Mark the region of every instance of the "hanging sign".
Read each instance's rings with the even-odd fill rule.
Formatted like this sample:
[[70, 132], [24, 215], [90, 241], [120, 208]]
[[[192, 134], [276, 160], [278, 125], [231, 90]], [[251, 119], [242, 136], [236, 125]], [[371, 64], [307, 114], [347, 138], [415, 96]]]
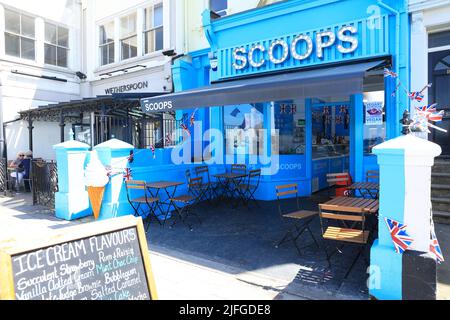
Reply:
[[0, 243], [0, 300], [156, 300], [157, 296], [149, 259], [147, 244], [142, 219], [131, 216], [117, 218], [103, 221], [89, 223], [56, 231], [43, 239], [24, 239]]
[[383, 111], [384, 103], [382, 102], [366, 102], [365, 104], [364, 102], [365, 108], [365, 123], [368, 125], [382, 125], [383, 123]]

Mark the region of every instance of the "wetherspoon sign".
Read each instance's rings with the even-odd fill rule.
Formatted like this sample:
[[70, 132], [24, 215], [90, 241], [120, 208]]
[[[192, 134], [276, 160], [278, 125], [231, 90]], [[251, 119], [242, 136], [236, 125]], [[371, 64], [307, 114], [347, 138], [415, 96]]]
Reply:
[[43, 241], [28, 240], [23, 242], [33, 244], [23, 246], [19, 244], [0, 244], [0, 299], [33, 300], [153, 300], [157, 298], [149, 260], [147, 247], [141, 219], [130, 216], [63, 229], [63, 233], [55, 234], [48, 239]]

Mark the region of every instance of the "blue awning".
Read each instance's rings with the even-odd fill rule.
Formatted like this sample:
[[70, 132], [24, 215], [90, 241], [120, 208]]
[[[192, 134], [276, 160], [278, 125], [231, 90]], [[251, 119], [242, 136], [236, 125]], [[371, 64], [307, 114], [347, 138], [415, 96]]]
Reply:
[[306, 71], [302, 71], [262, 77], [218, 83], [208, 86], [160, 96], [141, 99], [141, 105], [142, 111], [147, 113], [164, 112], [184, 109], [252, 103], [317, 97], [322, 97], [338, 95], [349, 95], [363, 92], [363, 79], [366, 72], [382, 64], [385, 60], [376, 61], [343, 65]]

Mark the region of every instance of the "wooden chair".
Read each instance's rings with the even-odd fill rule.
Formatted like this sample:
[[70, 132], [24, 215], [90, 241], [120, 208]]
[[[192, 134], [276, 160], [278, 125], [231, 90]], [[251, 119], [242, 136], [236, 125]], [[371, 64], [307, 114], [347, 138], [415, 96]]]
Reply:
[[[128, 201], [134, 210], [134, 215], [137, 217], [141, 216], [146, 224], [146, 232], [149, 226], [151, 215], [154, 215], [159, 224], [162, 225], [161, 221], [158, 218], [155, 211], [158, 205], [159, 198], [155, 197], [151, 197], [148, 192], [145, 181], [135, 180], [127, 180], [125, 182], [127, 194]], [[136, 191], [140, 194], [136, 196]]]
[[[297, 241], [304, 232], [307, 230], [317, 247], [319, 246], [309, 226], [319, 212], [315, 211], [301, 210], [299, 202], [298, 191], [298, 184], [288, 184], [284, 185], [276, 186], [276, 193], [277, 197], [279, 214], [283, 222], [288, 223], [288, 230], [282, 239], [276, 244], [276, 248], [287, 241], [292, 241], [300, 254], [302, 248], [298, 247]], [[287, 196], [291, 196], [295, 194], [296, 206], [295, 211], [285, 211], [280, 201]]]
[[175, 212], [176, 216], [173, 222], [170, 227], [172, 228], [176, 223], [179, 218], [192, 232], [193, 229], [191, 225], [187, 222], [187, 218], [192, 215], [195, 215], [201, 225], [202, 222], [197, 214], [192, 209], [200, 203], [206, 189], [202, 187], [203, 183], [201, 177], [194, 177], [196, 178], [191, 178], [188, 184], [188, 194], [181, 195], [168, 199], [175, 209], [174, 214]]
[[[329, 197], [337, 196], [336, 195], [336, 193], [337, 189], [341, 188], [345, 188], [351, 185], [351, 177], [349, 173], [347, 172], [343, 172], [339, 173], [330, 173], [326, 175], [327, 179], [327, 182], [329, 186], [328, 193]], [[332, 194], [333, 189], [334, 190], [334, 194]]]
[[240, 184], [235, 188], [238, 194], [238, 199], [236, 204], [236, 208], [242, 200], [242, 202], [249, 210], [249, 204], [252, 199], [259, 208], [259, 205], [257, 201], [254, 197], [256, 191], [259, 186], [261, 174], [261, 169], [254, 170], [250, 170], [248, 175], [247, 182]]
[[[345, 214], [329, 212], [322, 210], [319, 205], [319, 212], [322, 236], [325, 243], [340, 243], [341, 247], [337, 248], [330, 254], [326, 244], [323, 249], [326, 255], [329, 267], [331, 267], [331, 257], [345, 246], [350, 245], [360, 246], [357, 254], [351, 264], [344, 277], [345, 280], [350, 273], [358, 259], [368, 244], [371, 231], [365, 230], [365, 224], [366, 218], [363, 212], [353, 212], [356, 214]], [[331, 225], [331, 221], [336, 223], [349, 222], [353, 222], [353, 226], [348, 228], [338, 227], [334, 225]], [[355, 226], [360, 224], [360, 228]], [[367, 264], [368, 264], [367, 260], [364, 256]]]

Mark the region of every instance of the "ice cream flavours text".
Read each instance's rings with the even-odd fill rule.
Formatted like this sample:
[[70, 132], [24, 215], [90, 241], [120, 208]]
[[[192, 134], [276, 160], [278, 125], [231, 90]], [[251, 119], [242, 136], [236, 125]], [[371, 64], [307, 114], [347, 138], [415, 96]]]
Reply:
[[14, 264], [19, 268], [15, 271], [15, 276], [19, 276], [24, 273], [59, 264], [70, 260], [76, 258], [84, 256], [100, 251], [133, 242], [137, 240], [137, 234], [135, 229], [127, 229], [112, 233], [88, 238], [87, 241], [83, 240], [70, 242], [31, 252], [13, 258]]

